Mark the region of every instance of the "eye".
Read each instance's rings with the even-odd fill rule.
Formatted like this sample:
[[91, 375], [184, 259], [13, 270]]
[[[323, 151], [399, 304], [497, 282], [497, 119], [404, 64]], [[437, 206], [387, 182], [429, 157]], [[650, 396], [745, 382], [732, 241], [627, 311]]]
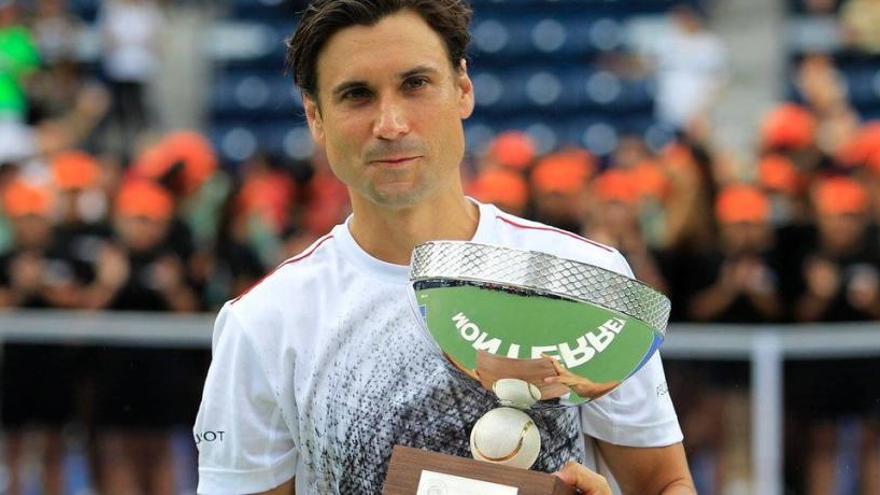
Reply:
[[344, 100], [363, 100], [370, 97], [370, 91], [363, 87], [355, 87], [344, 92], [340, 97]]
[[415, 77], [411, 77], [405, 81], [404, 86], [408, 89], [418, 89], [426, 86], [429, 82], [428, 78], [423, 76], [419, 76]]

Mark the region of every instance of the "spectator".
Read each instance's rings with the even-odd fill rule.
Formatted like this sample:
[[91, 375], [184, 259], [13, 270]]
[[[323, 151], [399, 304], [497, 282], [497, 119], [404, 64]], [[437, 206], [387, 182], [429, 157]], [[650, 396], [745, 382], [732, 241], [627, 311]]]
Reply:
[[[100, 374], [96, 379], [98, 387], [96, 418], [100, 433], [98, 439], [101, 478], [100, 483], [106, 493], [144, 493], [169, 494], [174, 492], [174, 475], [170, 445], [170, 427], [189, 422], [189, 390], [186, 385], [185, 351], [114, 348], [98, 356]], [[198, 309], [197, 296], [188, 285], [183, 263], [167, 243], [174, 207], [172, 197], [156, 184], [143, 180], [132, 180], [122, 184], [114, 203], [114, 241], [102, 250], [95, 283], [86, 292], [87, 307], [105, 309], [189, 312]]]
[[[111, 235], [107, 220], [108, 208], [106, 195], [103, 186], [104, 175], [101, 164], [93, 157], [81, 151], [69, 151], [56, 154], [50, 162], [53, 183], [58, 194], [59, 212], [59, 220], [56, 226], [55, 236], [59, 245], [64, 247], [65, 257], [73, 270], [73, 274], [77, 287], [84, 287], [93, 283], [99, 259], [98, 254]], [[78, 296], [69, 302], [68, 307], [78, 307], [82, 306], [81, 291], [77, 291]]]
[[797, 68], [795, 83], [806, 104], [817, 114], [823, 115], [835, 108], [841, 106], [847, 106], [846, 91], [842, 75], [838, 72], [829, 56], [822, 54], [809, 54], [803, 58]]
[[711, 248], [715, 240], [711, 211], [715, 195], [716, 184], [711, 170], [712, 160], [701, 147], [683, 141], [670, 144], [662, 153], [661, 164], [669, 179], [670, 190], [666, 204], [665, 238], [661, 245], [667, 250], [679, 253], [685, 257]]
[[[2, 367], [2, 395], [9, 399], [2, 402], [2, 416], [6, 439], [6, 460], [10, 476], [7, 494], [22, 494], [22, 471], [27, 438], [34, 439], [33, 433], [43, 440], [45, 447], [42, 451], [43, 473], [41, 483], [42, 493], [54, 495], [63, 493], [63, 453], [61, 431], [66, 422], [72, 419], [75, 403], [74, 373], [78, 350], [56, 345], [9, 345], [4, 345]], [[15, 181], [3, 190], [3, 211], [11, 218], [14, 236], [13, 249], [0, 256], [0, 308], [48, 308], [69, 301], [75, 292], [70, 267], [54, 247], [52, 231], [53, 198], [49, 189]]]
[[865, 124], [838, 150], [837, 161], [846, 168], [851, 168], [856, 169], [860, 167], [865, 167], [872, 171], [880, 171], [880, 121], [874, 121]]
[[508, 131], [499, 134], [491, 143], [487, 152], [479, 168], [484, 169], [499, 167], [505, 167], [522, 172], [528, 170], [536, 156], [536, 145], [528, 134], [517, 131]]
[[610, 170], [595, 178], [589, 196], [589, 212], [584, 230], [585, 237], [618, 249], [628, 260], [636, 278], [662, 292], [668, 292], [668, 287], [662, 276], [654, 254], [646, 242], [640, 226], [639, 218], [640, 184], [634, 171]]
[[[239, 211], [235, 199], [238, 195], [236, 190], [226, 203], [221, 214], [215, 247], [208, 261], [207, 272], [210, 276], [206, 285], [205, 298], [207, 308], [219, 308], [225, 302], [238, 296], [257, 282], [268, 271], [249, 242], [248, 225]], [[293, 237], [301, 232], [286, 232], [288, 236]], [[297, 254], [307, 246], [293, 252], [289, 256]]]
[[699, 152], [699, 148], [679, 142], [668, 146], [660, 156], [659, 165], [667, 181], [665, 199], [662, 203], [662, 228], [652, 234], [656, 257], [664, 279], [667, 283], [667, 292], [673, 303], [670, 317], [671, 321], [685, 321], [688, 292], [686, 281], [692, 269], [691, 262], [693, 257], [702, 255], [714, 247], [715, 235], [711, 212], [713, 193], [715, 185], [709, 170], [710, 162], [707, 154]]
[[695, 129], [704, 125], [726, 80], [727, 64], [726, 50], [720, 39], [706, 27], [704, 19], [692, 6], [682, 5], [671, 10], [672, 30], [664, 39], [658, 40], [655, 54], [657, 76], [656, 116], [658, 120], [681, 130]]
[[817, 124], [815, 116], [806, 108], [793, 104], [783, 104], [769, 112], [761, 124], [761, 144], [763, 151], [774, 152], [800, 151], [811, 148], [815, 145], [815, 136]]
[[43, 144], [44, 152], [48, 153], [62, 151], [67, 148], [87, 145], [96, 146], [101, 135], [100, 125], [107, 113], [110, 105], [110, 96], [104, 86], [98, 82], [87, 77], [84, 73], [83, 66], [72, 60], [60, 60], [34, 75], [28, 84], [29, 108], [28, 120], [45, 134], [55, 131], [61, 133], [61, 143], [54, 145]]
[[116, 196], [113, 226], [115, 240], [102, 249], [96, 283], [87, 294], [85, 307], [96, 308], [138, 310], [153, 310], [187, 312], [197, 309], [196, 297], [187, 286], [183, 262], [167, 241], [173, 215], [173, 199], [159, 186], [143, 179], [124, 182]]
[[506, 212], [520, 216], [524, 216], [528, 203], [528, 184], [520, 172], [503, 168], [482, 171], [470, 186], [470, 194], [475, 198], [483, 202], [494, 204]]
[[814, 190], [813, 203], [817, 213], [818, 241], [809, 245], [817, 247], [804, 256], [801, 274], [803, 278], [805, 291], [801, 296], [796, 308], [796, 316], [799, 321], [860, 321], [880, 318], [880, 262], [876, 236], [873, 226], [869, 224], [868, 209], [868, 196], [863, 186], [851, 179], [840, 177], [822, 179]]
[[793, 225], [802, 225], [808, 222], [809, 218], [808, 206], [804, 200], [804, 192], [806, 185], [804, 177], [788, 157], [777, 154], [769, 154], [761, 159], [758, 164], [757, 182], [770, 201], [770, 221], [773, 226], [781, 228]]
[[152, 122], [146, 100], [146, 89], [156, 73], [160, 48], [162, 17], [157, 5], [151, 0], [109, 0], [103, 3], [99, 21], [102, 38], [102, 63], [113, 97], [111, 115], [120, 137], [120, 152], [129, 153], [129, 147]]
[[860, 124], [858, 116], [848, 102], [845, 80], [835, 67], [830, 57], [826, 55], [807, 55], [798, 66], [796, 82], [800, 94], [815, 118], [815, 145], [825, 156], [834, 157], [843, 145], [850, 141], [858, 130]]
[[642, 138], [636, 134], [622, 137], [611, 157], [610, 168], [617, 170], [624, 171], [630, 181], [632, 181], [638, 196], [637, 219], [648, 245], [655, 248], [661, 247], [666, 241], [666, 202], [669, 198], [670, 186], [670, 181], [667, 173], [659, 163], [655, 161], [653, 155]]
[[0, 120], [20, 120], [24, 119], [27, 109], [25, 88], [28, 78], [39, 68], [39, 57], [36, 46], [31, 33], [23, 24], [19, 16], [19, 8], [13, 0], [2, 0], [0, 4]]
[[690, 320], [707, 322], [754, 323], [782, 320], [783, 310], [779, 286], [781, 280], [776, 267], [772, 226], [770, 222], [770, 202], [758, 189], [750, 186], [730, 186], [721, 191], [716, 203], [715, 214], [720, 227], [720, 245], [718, 250], [693, 260], [691, 275], [692, 296], [688, 309]]
[[218, 169], [218, 160], [211, 144], [200, 134], [194, 131], [176, 131], [165, 136], [156, 143], [144, 150], [132, 168], [131, 175], [148, 179], [161, 184], [172, 196], [176, 209], [169, 236], [177, 254], [186, 264], [187, 275], [197, 291], [202, 292], [210, 282], [211, 251], [215, 248], [220, 217], [230, 192], [231, 185], [227, 175]]
[[848, 0], [844, 5], [841, 12], [840, 20], [844, 33], [844, 39], [847, 45], [859, 51], [874, 55], [880, 54], [880, 5], [880, 0]]
[[577, 233], [581, 232], [585, 213], [583, 200], [588, 181], [594, 170], [594, 165], [590, 160], [589, 156], [577, 151], [568, 151], [549, 155], [540, 160], [534, 167], [530, 174], [531, 194], [533, 201], [533, 216], [537, 220], [567, 231]]
[[281, 246], [281, 237], [288, 227], [297, 226], [292, 214], [299, 213], [291, 210], [291, 205], [296, 205], [298, 192], [295, 182], [288, 172], [282, 168], [278, 160], [264, 154], [256, 156], [245, 165], [242, 185], [235, 198], [235, 207], [239, 222], [244, 222], [249, 242], [253, 247], [265, 266], [274, 266], [281, 261], [277, 259]]
[[766, 115], [761, 124], [760, 137], [762, 154], [775, 153], [788, 158], [805, 177], [808, 183], [819, 172], [832, 168], [833, 164], [829, 157], [818, 147], [817, 134], [820, 123], [816, 116], [807, 108], [796, 104], [786, 103], [774, 109]]
[[[805, 322], [826, 321], [855, 321], [876, 320], [880, 315], [880, 264], [876, 233], [868, 218], [868, 196], [862, 185], [846, 177], [832, 177], [819, 180], [811, 196], [817, 216], [817, 239], [805, 245], [813, 247], [801, 256], [800, 274], [804, 288], [795, 308], [797, 320]], [[837, 424], [843, 416], [855, 416], [862, 425], [872, 408], [876, 390], [863, 378], [877, 371], [877, 360], [826, 361], [793, 363], [787, 371], [793, 378], [788, 400], [797, 418], [809, 418], [810, 443], [807, 453], [806, 493], [831, 493], [835, 484], [835, 456], [837, 452]], [[876, 462], [865, 462], [877, 457], [870, 451], [877, 446], [864, 442], [859, 452], [863, 484], [878, 476]]]
[[333, 226], [343, 221], [350, 212], [349, 198], [347, 188], [335, 176], [332, 172], [325, 156], [321, 153], [316, 153], [312, 160], [313, 173], [306, 182], [304, 189], [304, 200], [305, 210], [302, 217], [303, 234], [316, 239], [324, 232], [328, 232]]

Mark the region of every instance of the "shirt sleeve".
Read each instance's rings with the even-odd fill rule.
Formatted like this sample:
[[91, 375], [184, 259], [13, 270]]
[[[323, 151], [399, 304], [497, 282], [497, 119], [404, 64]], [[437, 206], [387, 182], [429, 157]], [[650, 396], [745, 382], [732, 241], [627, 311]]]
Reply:
[[[582, 432], [592, 437], [617, 445], [636, 447], [662, 447], [680, 442], [683, 438], [674, 407], [670, 397], [661, 360], [660, 353], [656, 352], [646, 364], [610, 394], [581, 406]], [[617, 253], [613, 269], [619, 273], [633, 277], [633, 273], [622, 254]]]
[[298, 454], [289, 428], [269, 377], [266, 373], [259, 355], [231, 306], [227, 304], [221, 311], [215, 323], [212, 351], [212, 360], [205, 383], [202, 400], [193, 431], [198, 452], [199, 494], [240, 494], [266, 491], [283, 483], [294, 476], [298, 459]]

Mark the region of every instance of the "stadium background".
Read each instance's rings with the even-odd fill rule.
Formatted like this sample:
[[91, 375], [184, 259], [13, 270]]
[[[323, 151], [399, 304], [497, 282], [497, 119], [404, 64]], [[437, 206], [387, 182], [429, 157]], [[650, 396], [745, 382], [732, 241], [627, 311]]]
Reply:
[[[469, 68], [476, 87], [477, 111], [465, 124], [469, 149], [463, 168], [470, 195], [617, 247], [626, 254], [639, 278], [671, 295], [674, 323], [715, 351], [677, 350], [666, 369], [699, 493], [759, 493], [751, 446], [756, 435], [750, 395], [762, 375], [749, 365], [749, 352], [725, 357], [725, 338], [752, 332], [770, 335], [835, 332], [859, 351], [833, 354], [814, 349], [787, 363], [780, 391], [784, 457], [777, 470], [786, 493], [880, 493], [880, 390], [874, 382], [880, 314], [880, 252], [876, 225], [880, 215], [880, 6], [874, 0], [693, 0], [476, 0]], [[0, 0], [0, 299], [3, 348], [2, 374], [3, 440], [0, 493], [122, 493], [137, 485], [145, 493], [193, 493], [195, 480], [191, 426], [209, 356], [203, 340], [183, 331], [210, 321], [210, 313], [252, 284], [280, 261], [297, 253], [348, 214], [347, 195], [312, 145], [291, 80], [283, 72], [285, 44], [304, 2], [280, 0]], [[127, 310], [181, 314], [157, 319]]]

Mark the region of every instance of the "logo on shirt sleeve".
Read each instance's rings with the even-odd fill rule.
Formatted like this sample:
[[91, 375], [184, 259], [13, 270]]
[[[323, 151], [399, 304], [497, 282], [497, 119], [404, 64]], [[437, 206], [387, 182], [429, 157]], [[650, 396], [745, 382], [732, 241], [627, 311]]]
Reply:
[[206, 430], [199, 433], [195, 433], [194, 436], [195, 443], [197, 446], [203, 442], [209, 443], [220, 442], [222, 443], [224, 439], [224, 435], [226, 432], [222, 430]]

